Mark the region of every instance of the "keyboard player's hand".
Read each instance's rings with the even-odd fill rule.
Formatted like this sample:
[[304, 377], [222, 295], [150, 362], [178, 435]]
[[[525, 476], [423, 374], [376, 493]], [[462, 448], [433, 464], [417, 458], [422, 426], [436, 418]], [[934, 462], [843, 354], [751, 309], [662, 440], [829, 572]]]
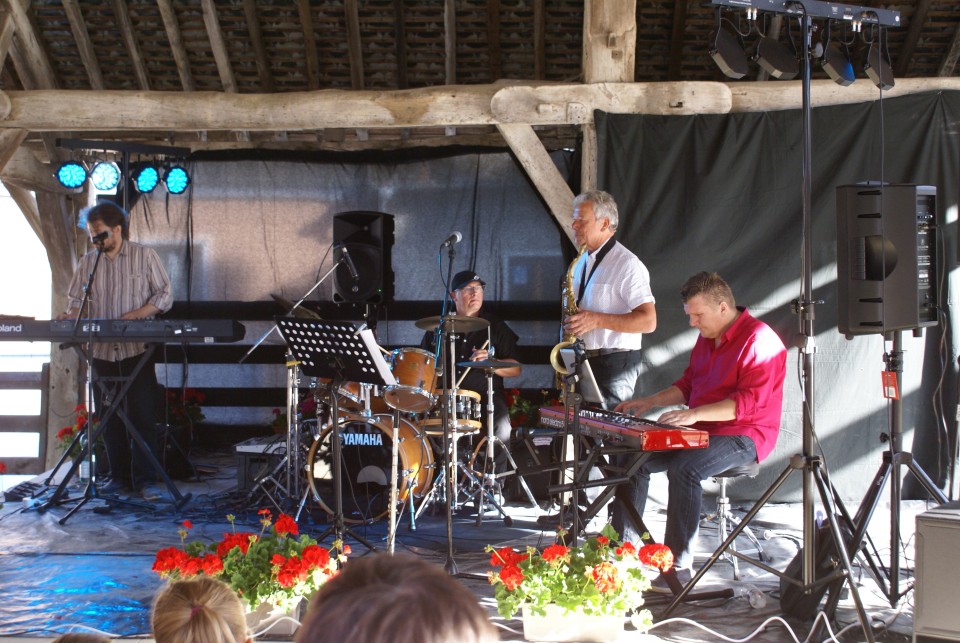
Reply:
[[615, 411], [629, 415], [642, 416], [655, 406], [650, 398], [639, 398], [634, 400], [628, 400], [620, 403], [615, 407]]
[[656, 420], [660, 423], [678, 426], [692, 426], [698, 421], [696, 409], [678, 409], [665, 412]]

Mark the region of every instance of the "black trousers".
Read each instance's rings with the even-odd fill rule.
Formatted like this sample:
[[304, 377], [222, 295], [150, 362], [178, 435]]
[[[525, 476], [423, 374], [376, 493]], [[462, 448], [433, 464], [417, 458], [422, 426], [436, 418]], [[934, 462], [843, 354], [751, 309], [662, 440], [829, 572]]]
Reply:
[[[158, 476], [150, 461], [139, 446], [132, 439], [116, 411], [108, 420], [102, 434], [110, 466], [112, 478], [135, 489], [156, 481]], [[154, 366], [155, 360], [151, 357], [135, 377], [118, 410], [122, 409], [155, 457], [158, 452], [157, 412], [157, 392], [158, 386]], [[132, 373], [143, 355], [139, 355], [116, 362], [93, 359], [93, 369], [96, 378], [127, 376]], [[109, 402], [113, 400], [123, 383], [119, 382], [105, 382], [106, 395], [100, 386], [95, 386], [95, 405], [97, 418], [101, 415]]]

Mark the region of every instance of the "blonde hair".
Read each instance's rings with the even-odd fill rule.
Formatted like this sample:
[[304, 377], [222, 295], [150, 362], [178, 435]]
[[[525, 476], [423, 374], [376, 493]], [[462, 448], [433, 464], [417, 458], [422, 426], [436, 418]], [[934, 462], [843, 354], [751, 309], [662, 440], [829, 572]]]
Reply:
[[361, 641], [365, 643], [486, 643], [499, 640], [498, 634], [474, 595], [440, 568], [410, 555], [370, 554], [347, 562], [340, 573], [321, 587], [311, 600], [308, 613], [296, 635], [296, 643], [338, 643], [344, 641]]
[[161, 589], [154, 600], [152, 614], [152, 629], [156, 643], [242, 643], [249, 639], [243, 604], [235, 592], [223, 582], [206, 576], [199, 576], [193, 579], [174, 582]]

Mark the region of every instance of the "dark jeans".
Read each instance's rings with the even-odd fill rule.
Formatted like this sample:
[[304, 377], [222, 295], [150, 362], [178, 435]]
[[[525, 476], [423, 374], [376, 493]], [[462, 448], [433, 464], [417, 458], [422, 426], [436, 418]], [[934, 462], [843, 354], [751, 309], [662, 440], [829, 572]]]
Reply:
[[648, 493], [650, 474], [666, 471], [668, 478], [668, 496], [666, 530], [663, 543], [673, 552], [677, 566], [690, 568], [693, 561], [692, 544], [698, 532], [702, 497], [702, 481], [732, 468], [745, 465], [756, 461], [756, 449], [752, 440], [743, 436], [711, 436], [709, 446], [705, 449], [694, 449], [654, 453], [627, 484], [622, 485], [618, 492], [618, 500], [613, 503], [613, 527], [627, 540], [635, 543], [639, 541], [639, 535], [632, 524], [627, 525], [625, 513], [620, 503], [621, 494], [630, 499], [642, 517]]
[[617, 403], [631, 399], [639, 388], [638, 380], [642, 367], [642, 350], [633, 350], [597, 356], [589, 358], [589, 362], [608, 409], [613, 410]]
[[[158, 452], [157, 419], [157, 383], [154, 365], [155, 360], [151, 357], [136, 376], [119, 408], [108, 420], [102, 434], [110, 465], [112, 478], [135, 489], [156, 481], [158, 476], [152, 464], [139, 446], [131, 443], [132, 439], [118, 413], [122, 409], [155, 457]], [[125, 376], [133, 372], [142, 355], [115, 362], [93, 359], [94, 372], [97, 378]], [[101, 416], [107, 405], [104, 394], [97, 385], [95, 391], [96, 415]], [[110, 400], [119, 390], [123, 382], [107, 382], [106, 387]]]

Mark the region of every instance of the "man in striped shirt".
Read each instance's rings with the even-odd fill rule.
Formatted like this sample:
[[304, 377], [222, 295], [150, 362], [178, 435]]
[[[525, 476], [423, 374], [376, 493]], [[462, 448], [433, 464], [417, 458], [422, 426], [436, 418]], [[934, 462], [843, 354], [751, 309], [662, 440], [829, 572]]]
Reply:
[[[80, 259], [68, 291], [68, 309], [60, 318], [76, 318], [80, 313], [88, 280], [99, 255], [99, 260], [82, 317], [92, 319], [129, 320], [151, 318], [170, 309], [173, 302], [170, 280], [156, 252], [152, 249], [128, 240], [128, 214], [116, 204], [104, 200], [86, 211], [86, 226], [97, 247]], [[109, 418], [102, 434], [111, 468], [111, 490], [119, 491], [132, 490], [151, 502], [160, 498], [156, 485], [157, 473], [139, 446], [133, 443], [122, 421], [115, 415]], [[152, 358], [143, 366], [132, 383], [122, 404], [127, 416], [150, 449], [157, 455], [157, 381]], [[115, 343], [97, 342], [92, 345], [93, 371], [97, 377], [127, 376], [132, 373], [146, 350], [144, 343]], [[95, 407], [99, 412], [105, 405], [104, 395], [98, 388], [95, 392]]]

